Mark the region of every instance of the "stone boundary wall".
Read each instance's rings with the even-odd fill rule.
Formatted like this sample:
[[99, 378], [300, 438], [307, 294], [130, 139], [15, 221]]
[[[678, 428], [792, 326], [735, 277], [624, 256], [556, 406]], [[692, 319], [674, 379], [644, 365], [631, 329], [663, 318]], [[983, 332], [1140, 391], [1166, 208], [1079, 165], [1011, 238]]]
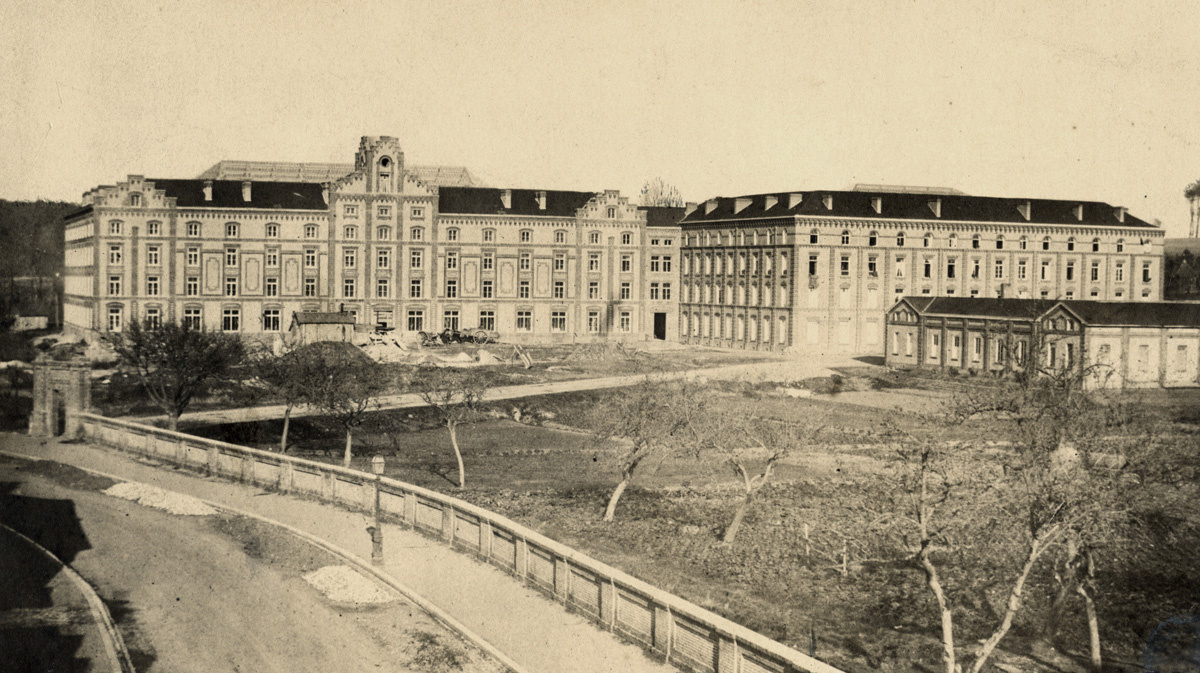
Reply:
[[[380, 479], [382, 509], [408, 526], [501, 569], [606, 629], [665, 658], [670, 664], [687, 671], [722, 673], [837, 673], [841, 671], [617, 570], [499, 515], [458, 499], [385, 477]], [[374, 505], [374, 475], [342, 467], [249, 448], [86, 413], [76, 414], [84, 436], [93, 442], [284, 493], [299, 493], [354, 510], [371, 511]]]

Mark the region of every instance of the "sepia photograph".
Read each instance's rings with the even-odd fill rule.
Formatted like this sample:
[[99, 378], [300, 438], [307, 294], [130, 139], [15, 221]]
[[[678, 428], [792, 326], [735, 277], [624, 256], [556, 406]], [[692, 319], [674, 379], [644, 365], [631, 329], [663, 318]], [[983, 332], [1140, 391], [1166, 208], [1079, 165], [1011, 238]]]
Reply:
[[0, 7], [0, 523], [0, 672], [26, 673], [1200, 673], [1200, 6], [1185, 0], [890, 0], [835, 2], [812, 0], [375, 0], [9, 0]]

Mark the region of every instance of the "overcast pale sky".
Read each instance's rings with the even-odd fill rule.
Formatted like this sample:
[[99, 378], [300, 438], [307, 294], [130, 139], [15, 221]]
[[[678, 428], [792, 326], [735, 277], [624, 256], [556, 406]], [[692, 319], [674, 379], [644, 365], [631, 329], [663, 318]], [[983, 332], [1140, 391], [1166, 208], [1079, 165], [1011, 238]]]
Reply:
[[1186, 234], [1188, 207], [1181, 191], [1200, 176], [1200, 9], [1196, 2], [963, 2], [576, 2], [161, 2], [6, 0], [0, 20], [0, 198], [77, 200], [89, 188], [138, 173], [151, 177], [192, 177], [220, 159], [351, 162], [360, 135], [397, 135], [411, 164], [464, 164], [495, 186], [585, 190], [619, 189], [634, 198], [645, 180], [658, 175], [676, 185], [687, 200], [771, 191], [847, 188], [858, 182], [952, 187], [977, 195], [1098, 200], [1125, 206], [1144, 220], [1162, 219], [1170, 237]]

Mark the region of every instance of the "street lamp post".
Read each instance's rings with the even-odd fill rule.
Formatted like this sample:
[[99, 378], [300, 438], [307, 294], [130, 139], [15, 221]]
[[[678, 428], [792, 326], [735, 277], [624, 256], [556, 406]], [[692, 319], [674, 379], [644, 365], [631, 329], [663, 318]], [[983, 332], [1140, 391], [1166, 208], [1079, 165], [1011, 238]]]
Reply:
[[381, 478], [384, 472], [384, 458], [376, 454], [371, 460], [372, 471], [375, 476], [374, 509], [374, 524], [370, 531], [372, 542], [372, 562], [377, 564], [383, 562], [383, 540], [381, 518]]

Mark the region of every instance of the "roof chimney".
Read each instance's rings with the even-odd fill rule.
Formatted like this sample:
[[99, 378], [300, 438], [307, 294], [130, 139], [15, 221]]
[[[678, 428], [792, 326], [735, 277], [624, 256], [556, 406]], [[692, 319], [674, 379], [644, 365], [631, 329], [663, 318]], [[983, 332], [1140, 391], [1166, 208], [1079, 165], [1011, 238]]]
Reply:
[[212, 201], [213, 181], [211, 180], [205, 180], [203, 189], [204, 197], [204, 201]]
[[502, 203], [502, 207], [505, 209], [511, 209], [511, 198], [512, 194], [510, 189], [501, 190], [500, 196]]
[[790, 193], [788, 196], [788, 210], [793, 209], [800, 205], [802, 201], [803, 195], [800, 193]]
[[713, 198], [706, 201], [704, 205], [705, 209], [705, 214], [711, 214], [716, 208], [718, 204], [717, 199]]
[[689, 215], [697, 209], [698, 205], [696, 202], [687, 202], [685, 205], [685, 217]]
[[822, 197], [824, 207], [828, 210], [833, 210], [833, 199], [832, 195], [827, 194]]
[[772, 208], [777, 204], [779, 200], [777, 196], [771, 195], [767, 195], [764, 199], [764, 210], [768, 210]]
[[1125, 223], [1125, 217], [1127, 210], [1125, 207], [1115, 207], [1114, 214], [1119, 223]]
[[538, 206], [539, 210], [545, 210], [547, 201], [546, 191], [538, 191], [536, 195], [536, 199]]
[[1022, 204], [1018, 204], [1017, 208], [1019, 212], [1024, 218], [1027, 222], [1031, 220], [1031, 202], [1027, 201]]
[[928, 206], [935, 216], [936, 217], [941, 218], [941, 209], [942, 201], [939, 197], [939, 199], [934, 199], [928, 202]]
[[881, 214], [882, 208], [882, 197], [872, 197], [871, 202], [872, 208], [876, 214]]
[[746, 208], [752, 203], [752, 198], [742, 197], [740, 198], [736, 198], [734, 204], [734, 214], [739, 213]]
[[242, 181], [242, 197], [244, 202], [250, 202], [252, 194], [250, 181]]

